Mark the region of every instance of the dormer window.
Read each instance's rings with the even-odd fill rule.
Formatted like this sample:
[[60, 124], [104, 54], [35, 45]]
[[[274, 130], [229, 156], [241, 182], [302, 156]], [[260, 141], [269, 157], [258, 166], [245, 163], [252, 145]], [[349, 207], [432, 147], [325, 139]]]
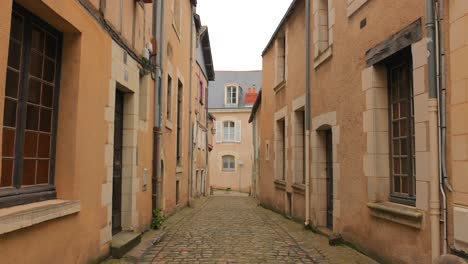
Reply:
[[225, 95], [225, 105], [228, 106], [237, 106], [238, 104], [238, 94], [239, 94], [238, 90], [238, 86], [230, 85], [228, 86], [226, 86]]

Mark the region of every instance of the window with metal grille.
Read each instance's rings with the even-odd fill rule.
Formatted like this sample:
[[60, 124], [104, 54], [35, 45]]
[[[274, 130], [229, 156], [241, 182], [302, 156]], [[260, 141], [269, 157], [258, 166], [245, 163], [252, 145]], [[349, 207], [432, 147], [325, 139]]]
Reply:
[[5, 99], [3, 113], [2, 148], [2, 170], [0, 176], [0, 207], [9, 206], [42, 200], [55, 198], [54, 177], [55, 148], [57, 121], [57, 114], [62, 34], [52, 27], [25, 9], [14, 3], [11, 21], [10, 39], [5, 88]]
[[412, 81], [412, 72], [411, 51], [404, 51], [391, 59], [387, 65], [388, 69], [389, 100], [390, 144], [391, 154], [390, 158], [391, 170], [391, 200], [414, 205], [416, 192], [415, 183], [415, 177], [416, 173], [415, 166], [415, 154], [414, 111]]

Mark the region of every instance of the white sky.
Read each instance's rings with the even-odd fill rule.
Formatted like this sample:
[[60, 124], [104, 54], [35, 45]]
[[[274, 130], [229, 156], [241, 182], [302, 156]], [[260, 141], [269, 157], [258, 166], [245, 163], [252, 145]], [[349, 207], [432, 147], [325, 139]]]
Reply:
[[215, 70], [262, 70], [262, 61], [261, 54], [290, 4], [293, 0], [198, 0], [197, 9], [197, 13], [200, 15], [202, 24], [208, 26]]

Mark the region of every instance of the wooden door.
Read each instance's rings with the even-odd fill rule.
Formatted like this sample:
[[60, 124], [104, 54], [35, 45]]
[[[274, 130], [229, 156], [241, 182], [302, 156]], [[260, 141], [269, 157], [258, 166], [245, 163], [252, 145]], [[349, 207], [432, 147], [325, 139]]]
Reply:
[[332, 134], [331, 130], [327, 130], [326, 132], [326, 182], [327, 188], [326, 186], [327, 192], [326, 191], [327, 198], [327, 217], [326, 221], [327, 228], [333, 230], [333, 155], [332, 138]]
[[121, 223], [122, 201], [122, 159], [123, 131], [124, 93], [118, 90], [116, 92], [115, 110], [114, 129], [114, 149], [113, 172], [113, 182], [112, 205], [112, 233], [113, 235], [120, 232], [122, 229]]

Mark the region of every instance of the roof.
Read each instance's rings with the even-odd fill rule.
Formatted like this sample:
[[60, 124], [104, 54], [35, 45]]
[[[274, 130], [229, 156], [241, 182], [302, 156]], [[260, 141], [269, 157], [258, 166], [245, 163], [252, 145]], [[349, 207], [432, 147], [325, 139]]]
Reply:
[[250, 123], [254, 120], [256, 113], [261, 103], [262, 91], [260, 91], [254, 104], [252, 109], [251, 114], [248, 121]]
[[215, 74], [212, 56], [211, 47], [209, 36], [208, 27], [206, 26], [202, 26], [200, 30], [200, 35], [202, 44], [204, 61], [205, 67], [207, 72], [206, 73], [209, 81], [214, 81], [215, 79]]
[[261, 89], [262, 79], [262, 71], [258, 70], [259, 71], [216, 71], [216, 81], [209, 81], [208, 102], [208, 109], [233, 109], [232, 107], [225, 107], [225, 85], [232, 83], [238, 84], [242, 88], [239, 92], [239, 104], [234, 109], [250, 108], [253, 106], [246, 107], [244, 101], [244, 91], [246, 94], [248, 87], [256, 87], [258, 91]]
[[273, 43], [277, 35], [280, 31], [285, 22], [288, 20], [289, 16], [293, 13], [294, 9], [298, 4], [301, 1], [299, 0], [293, 0], [291, 4], [280, 22], [269, 41], [262, 53], [262, 56], [266, 53]]

